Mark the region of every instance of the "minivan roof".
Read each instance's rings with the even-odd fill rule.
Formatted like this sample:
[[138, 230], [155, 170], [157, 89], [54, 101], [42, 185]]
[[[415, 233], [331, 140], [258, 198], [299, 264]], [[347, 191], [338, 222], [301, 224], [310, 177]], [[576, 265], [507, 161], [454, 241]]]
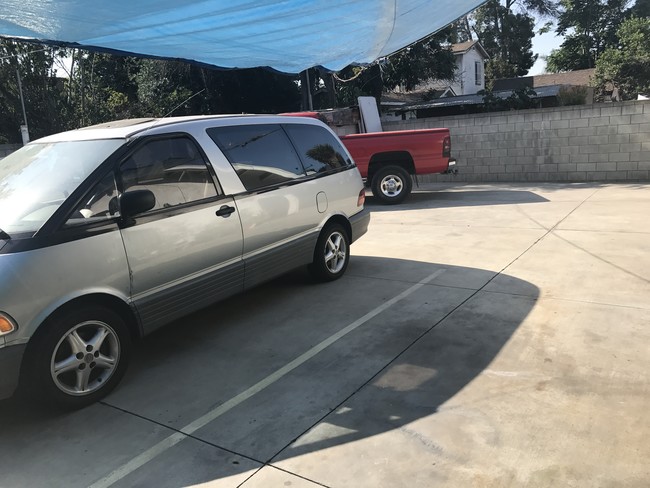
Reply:
[[197, 115], [195, 116], [190, 116], [159, 118], [148, 118], [126, 119], [113, 121], [55, 134], [33, 141], [40, 143], [105, 139], [124, 139], [153, 127], [160, 127], [177, 123], [211, 119], [273, 117], [273, 115]]

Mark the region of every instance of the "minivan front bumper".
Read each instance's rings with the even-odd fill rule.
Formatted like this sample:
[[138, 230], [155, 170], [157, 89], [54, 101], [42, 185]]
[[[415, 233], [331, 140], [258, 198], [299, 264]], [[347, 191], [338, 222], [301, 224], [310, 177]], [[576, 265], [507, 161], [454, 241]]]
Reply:
[[12, 396], [18, 385], [21, 364], [26, 346], [26, 344], [19, 344], [0, 347], [0, 399], [4, 399]]

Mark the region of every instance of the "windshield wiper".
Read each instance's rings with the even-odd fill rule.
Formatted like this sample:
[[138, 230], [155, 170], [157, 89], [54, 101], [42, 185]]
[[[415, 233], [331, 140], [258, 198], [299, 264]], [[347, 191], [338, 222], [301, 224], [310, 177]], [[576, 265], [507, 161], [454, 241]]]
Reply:
[[4, 240], [8, 240], [12, 238], [0, 228], [0, 239]]

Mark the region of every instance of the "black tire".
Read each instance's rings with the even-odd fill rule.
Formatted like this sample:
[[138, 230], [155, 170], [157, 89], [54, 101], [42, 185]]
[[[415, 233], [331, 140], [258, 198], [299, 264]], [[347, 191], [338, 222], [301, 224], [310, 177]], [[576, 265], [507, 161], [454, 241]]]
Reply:
[[76, 310], [71, 310], [50, 319], [41, 325], [41, 331], [34, 336], [29, 344], [24, 360], [23, 375], [21, 379], [22, 386], [30, 396], [38, 398], [63, 409], [78, 409], [99, 401], [115, 388], [125, 374], [131, 356], [131, 339], [128, 327], [120, 315], [107, 308], [85, 306]]
[[309, 266], [309, 271], [314, 279], [321, 282], [326, 282], [333, 281], [340, 278], [345, 272], [349, 263], [350, 257], [350, 239], [345, 229], [339, 224], [328, 224], [322, 231], [317, 242], [314, 252], [313, 262]]
[[412, 182], [411, 175], [403, 167], [397, 166], [383, 166], [372, 176], [371, 187], [373, 194], [381, 203], [388, 204], [397, 204], [402, 202], [411, 193], [412, 187]]

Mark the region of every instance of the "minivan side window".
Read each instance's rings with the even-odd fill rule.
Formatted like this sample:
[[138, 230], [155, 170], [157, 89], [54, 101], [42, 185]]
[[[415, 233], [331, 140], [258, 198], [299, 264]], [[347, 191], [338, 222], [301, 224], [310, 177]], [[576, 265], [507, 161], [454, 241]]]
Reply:
[[92, 223], [119, 216], [119, 212], [117, 206], [117, 190], [114, 177], [114, 172], [110, 171], [83, 199], [81, 203], [75, 208], [67, 221], [65, 225], [69, 226]]
[[219, 194], [204, 160], [195, 143], [187, 137], [172, 137], [174, 138], [156, 139], [150, 140], [140, 147], [120, 165], [119, 173], [123, 191], [147, 189], [153, 192], [156, 202], [153, 210], [189, 203], [217, 196]]
[[320, 173], [344, 169], [353, 166], [352, 162], [346, 154], [337, 138], [324, 128], [314, 125], [286, 124], [284, 127], [301, 157], [305, 168], [308, 174]]
[[248, 125], [208, 128], [207, 133], [219, 147], [234, 168], [245, 188], [250, 191], [265, 187], [284, 183], [305, 176], [305, 171], [299, 159], [286, 134], [280, 125], [265, 124], [263, 125]]

